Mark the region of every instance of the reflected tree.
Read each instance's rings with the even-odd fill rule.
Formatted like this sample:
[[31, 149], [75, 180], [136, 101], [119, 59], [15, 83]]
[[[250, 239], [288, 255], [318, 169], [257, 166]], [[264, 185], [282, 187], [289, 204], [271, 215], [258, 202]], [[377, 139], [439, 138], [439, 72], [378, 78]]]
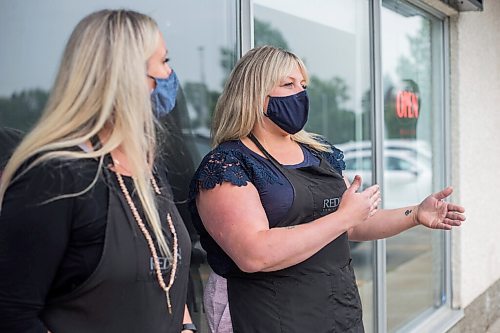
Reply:
[[256, 46], [270, 45], [274, 46], [279, 47], [286, 50], [290, 49], [287, 42], [281, 33], [278, 29], [272, 27], [270, 23], [256, 19], [254, 21], [254, 37], [255, 35], [254, 44]]
[[187, 81], [183, 86], [189, 108], [191, 122], [190, 126], [194, 129], [203, 128], [210, 128], [210, 121], [218, 98], [220, 94], [220, 91], [215, 91], [209, 90], [207, 85], [204, 83]]
[[396, 108], [397, 102], [397, 93], [401, 91], [410, 92], [414, 94], [418, 97], [418, 102], [414, 107], [420, 111], [420, 114], [430, 113], [432, 104], [431, 99], [431, 74], [432, 76], [431, 65], [432, 61], [431, 54], [431, 21], [422, 18], [420, 28], [416, 34], [407, 36], [408, 43], [410, 47], [410, 57], [406, 56], [401, 56], [398, 61], [397, 71], [399, 82], [393, 83], [387, 81], [385, 96], [385, 110], [384, 115], [386, 127], [386, 138], [415, 138], [418, 119], [421, 116], [414, 118], [398, 117]]
[[310, 112], [306, 130], [322, 134], [334, 143], [339, 143], [354, 140], [355, 113], [344, 107], [345, 103], [350, 99], [348, 92], [348, 87], [343, 79], [336, 77], [329, 80], [322, 80], [313, 75], [310, 78], [308, 89], [308, 93], [310, 101]]
[[[289, 51], [289, 47], [287, 42], [280, 31], [272, 26], [269, 22], [265, 22], [258, 19], [254, 19], [254, 46], [270, 45], [282, 48]], [[224, 77], [227, 78], [235, 64], [237, 58], [235, 53], [236, 47], [232, 49], [222, 47], [220, 50], [221, 56], [220, 65], [224, 72]], [[222, 85], [224, 85], [225, 79]]]
[[0, 123], [2, 127], [9, 127], [18, 129], [25, 132], [38, 120], [47, 102], [49, 94], [47, 91], [40, 89], [27, 89], [29, 90], [24, 90], [19, 93], [14, 93], [8, 98], [0, 98]]
[[409, 35], [407, 36], [411, 57], [401, 56], [399, 59], [399, 63], [397, 67], [397, 72], [401, 79], [414, 79], [416, 78], [423, 83], [429, 83], [431, 73], [430, 69], [431, 61], [431, 22], [427, 19], [422, 19], [419, 31], [413, 36]]

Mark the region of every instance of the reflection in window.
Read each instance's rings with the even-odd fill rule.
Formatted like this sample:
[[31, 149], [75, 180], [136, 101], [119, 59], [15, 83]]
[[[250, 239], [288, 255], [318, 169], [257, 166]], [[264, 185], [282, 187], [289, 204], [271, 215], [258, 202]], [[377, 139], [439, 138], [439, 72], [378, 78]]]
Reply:
[[[436, 189], [436, 184], [442, 184], [441, 171], [443, 166], [438, 157], [442, 155], [440, 123], [442, 125], [442, 44], [442, 22], [421, 10], [403, 1], [384, 0], [382, 11], [382, 53], [384, 96], [384, 121], [385, 129], [384, 158], [385, 164], [383, 193], [385, 207], [392, 208], [416, 204]], [[395, 332], [420, 315], [429, 314], [436, 308], [443, 304], [443, 274], [442, 261], [444, 248], [440, 233], [417, 227], [387, 240], [387, 326], [389, 332]]]

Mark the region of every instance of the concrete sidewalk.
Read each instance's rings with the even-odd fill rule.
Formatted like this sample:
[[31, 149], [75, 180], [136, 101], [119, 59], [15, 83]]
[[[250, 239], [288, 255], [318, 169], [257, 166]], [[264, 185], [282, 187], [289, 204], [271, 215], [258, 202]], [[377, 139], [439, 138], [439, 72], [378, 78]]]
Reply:
[[497, 319], [493, 324], [493, 325], [489, 327], [489, 329], [485, 332], [488, 333], [500, 333], [500, 319]]

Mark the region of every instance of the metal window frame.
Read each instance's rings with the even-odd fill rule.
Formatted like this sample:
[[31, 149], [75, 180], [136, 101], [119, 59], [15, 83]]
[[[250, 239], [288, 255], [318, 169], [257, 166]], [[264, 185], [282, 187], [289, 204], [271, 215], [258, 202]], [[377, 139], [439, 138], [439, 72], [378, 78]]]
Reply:
[[[381, 31], [380, 27], [382, 0], [370, 0], [371, 55], [372, 73], [372, 83], [374, 94], [372, 98], [373, 129], [372, 138], [375, 142], [372, 151], [375, 161], [372, 172], [376, 175], [376, 183], [383, 184], [383, 172], [376, 173], [376, 168], [383, 168], [383, 131], [384, 127], [383, 118], [383, 96], [377, 92], [383, 91], [381, 76], [382, 69], [381, 62]], [[463, 317], [463, 310], [452, 309], [453, 292], [452, 287], [452, 260], [451, 233], [447, 232], [443, 236], [443, 291], [444, 303], [437, 309], [422, 313], [397, 332], [445, 332]], [[447, 184], [451, 183], [451, 157], [450, 102], [450, 41], [449, 16], [426, 3], [419, 0], [406, 0], [406, 2], [426, 12], [443, 22], [443, 34], [442, 39], [443, 45], [441, 58], [443, 79], [440, 91], [443, 98], [442, 129], [443, 133], [444, 167], [443, 181]], [[375, 266], [374, 301], [375, 306], [374, 322], [375, 332], [382, 333], [387, 332], [387, 309], [386, 260], [386, 246], [385, 241], [376, 241], [374, 248]]]
[[239, 44], [239, 57], [242, 56], [254, 46], [254, 28], [253, 19], [254, 15], [253, 10], [253, 0], [238, 0], [239, 13], [238, 17], [239, 35], [240, 39]]
[[[444, 274], [444, 293], [445, 301], [442, 306], [431, 314], [420, 320], [414, 320], [405, 327], [405, 332], [413, 333], [428, 332], [446, 332], [465, 316], [463, 309], [457, 309], [453, 308], [452, 259], [452, 234], [446, 231], [443, 236], [444, 242], [444, 252], [443, 256]], [[451, 170], [452, 163], [451, 144], [451, 92], [450, 73], [451, 69], [450, 60], [450, 21], [449, 17], [443, 17], [443, 54], [442, 59], [443, 63], [442, 67], [443, 81], [442, 91], [443, 95], [443, 105], [444, 111], [442, 115], [443, 126], [444, 170], [444, 178], [445, 184], [451, 184], [452, 179]]]
[[[382, 0], [370, 0], [369, 6], [370, 28], [370, 65], [372, 94], [371, 95], [372, 115], [371, 130], [372, 152], [372, 178], [375, 183], [379, 184], [383, 184], [383, 172], [379, 172], [384, 168], [383, 153], [384, 125], [383, 109], [384, 110], [382, 73], [381, 26], [381, 14]], [[386, 248], [386, 239], [372, 241], [373, 257], [373, 303], [374, 307], [373, 312], [373, 324], [374, 332], [387, 332], [387, 317]]]

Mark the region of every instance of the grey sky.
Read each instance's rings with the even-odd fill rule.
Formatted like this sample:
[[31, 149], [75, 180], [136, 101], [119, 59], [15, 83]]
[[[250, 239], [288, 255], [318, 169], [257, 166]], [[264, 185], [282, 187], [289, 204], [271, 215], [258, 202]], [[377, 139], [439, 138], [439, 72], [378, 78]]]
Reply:
[[[58, 66], [65, 42], [77, 22], [88, 13], [103, 8], [131, 8], [153, 16], [158, 22], [165, 36], [172, 60], [172, 65], [176, 70], [182, 82], [191, 81], [200, 81], [203, 61], [203, 73], [210, 88], [220, 90], [223, 74], [220, 64], [220, 47], [233, 48], [236, 42], [235, 9], [233, 0], [215, 0], [207, 1], [187, 0], [179, 1], [145, 0], [138, 1], [134, 0], [26, 0], [20, 1], [0, 0], [0, 44], [2, 48], [0, 55], [0, 96], [8, 96], [14, 92], [29, 88], [50, 89]], [[255, 13], [257, 18], [268, 21], [281, 31], [293, 50], [306, 60], [311, 72], [323, 79], [339, 76], [345, 79], [351, 89], [351, 94], [357, 95], [369, 88], [368, 45], [367, 33], [368, 25], [367, 1], [316, 0], [308, 2], [293, 0], [256, 0]], [[399, 55], [384, 53], [384, 66], [386, 71], [393, 72]], [[384, 25], [389, 28], [399, 22], [386, 14]], [[402, 46], [406, 41], [383, 41], [384, 45], [395, 42]], [[399, 26], [399, 29], [414, 31], [414, 26]], [[398, 50], [407, 49], [405, 45]], [[204, 49], [201, 55], [200, 46]], [[275, 10], [280, 8], [281, 14]]]
[[222, 73], [219, 63], [219, 47], [234, 46], [236, 38], [236, 31], [227, 15], [235, 16], [234, 1], [213, 0], [209, 2], [192, 0], [175, 1], [143, 0], [139, 1], [129, 0], [88, 0], [84, 1], [70, 0], [26, 0], [22, 1], [0, 0], [0, 44], [2, 48], [0, 55], [0, 96], [7, 96], [16, 91], [38, 87], [48, 90], [52, 85], [64, 46], [72, 30], [79, 20], [89, 13], [102, 8], [130, 8], [153, 16], [158, 22], [167, 42], [174, 67], [182, 80], [200, 81], [200, 45], [204, 48], [205, 75], [208, 84], [218, 88], [222, 79]]

